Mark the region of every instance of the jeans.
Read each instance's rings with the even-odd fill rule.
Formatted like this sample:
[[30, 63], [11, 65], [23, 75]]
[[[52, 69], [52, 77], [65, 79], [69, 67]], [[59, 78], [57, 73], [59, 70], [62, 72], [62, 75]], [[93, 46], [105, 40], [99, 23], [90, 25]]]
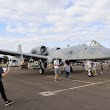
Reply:
[[65, 76], [67, 79], [70, 75], [70, 73], [65, 71]]
[[2, 82], [1, 80], [0, 82], [0, 91], [1, 95], [5, 102], [8, 100], [6, 96]]

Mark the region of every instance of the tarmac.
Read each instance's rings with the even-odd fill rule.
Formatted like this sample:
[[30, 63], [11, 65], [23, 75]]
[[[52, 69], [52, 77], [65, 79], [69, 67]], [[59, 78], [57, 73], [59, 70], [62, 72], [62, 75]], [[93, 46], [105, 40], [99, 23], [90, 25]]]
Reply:
[[0, 110], [110, 110], [110, 72], [108, 72], [106, 67], [104, 67], [104, 74], [100, 74], [100, 68], [98, 67], [97, 71], [98, 75], [93, 77], [88, 77], [87, 73], [82, 66], [73, 66], [72, 79], [66, 79], [63, 73], [59, 76], [59, 81], [57, 82], [54, 81], [54, 72], [50, 68], [46, 69], [45, 70], [45, 74], [39, 74], [38, 70], [34, 69], [31, 67], [28, 69], [22, 69], [22, 71], [20, 67], [11, 67], [11, 69], [9, 73], [6, 77], [3, 78], [3, 82], [6, 94], [8, 98], [14, 101], [15, 102], [11, 105], [6, 107], [2, 98], [0, 98]]

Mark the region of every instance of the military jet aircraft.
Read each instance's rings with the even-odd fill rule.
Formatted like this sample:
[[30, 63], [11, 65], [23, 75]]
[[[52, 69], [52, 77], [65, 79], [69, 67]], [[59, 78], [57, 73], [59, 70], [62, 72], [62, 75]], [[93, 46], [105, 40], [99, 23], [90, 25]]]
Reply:
[[49, 50], [49, 48], [45, 46], [41, 46], [33, 48], [30, 52], [31, 53], [23, 53], [20, 44], [18, 47], [18, 52], [11, 51], [7, 50], [4, 50], [0, 49], [0, 54], [15, 56], [20, 58], [31, 59], [36, 60], [42, 62], [38, 64], [40, 64], [39, 72], [42, 73], [44, 73], [44, 68], [41, 64], [52, 63], [53, 61], [56, 57], [57, 56], [60, 61], [60, 62], [64, 62], [67, 58], [70, 62], [76, 62], [84, 60], [105, 60], [110, 59], [110, 49], [107, 48], [103, 46], [97, 42], [93, 40], [89, 46], [86, 45], [86, 44], [71, 46], [65, 47], [67, 48], [63, 48], [61, 49], [60, 47], [50, 48]]

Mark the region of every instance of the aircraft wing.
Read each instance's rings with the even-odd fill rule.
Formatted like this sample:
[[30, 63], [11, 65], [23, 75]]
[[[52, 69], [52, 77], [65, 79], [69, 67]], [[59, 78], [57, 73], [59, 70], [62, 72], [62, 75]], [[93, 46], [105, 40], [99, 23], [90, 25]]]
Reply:
[[105, 60], [110, 60], [110, 57], [106, 57], [96, 58], [98, 57], [94, 58], [90, 58], [86, 57], [88, 58], [74, 58], [76, 59], [72, 58], [74, 59], [69, 59], [69, 61], [73, 61], [74, 63], [74, 61], [79, 62], [85, 60], [96, 60], [100, 61]]
[[21, 53], [17, 52], [11, 51], [0, 49], [0, 54], [9, 55], [14, 56], [21, 55]]
[[29, 58], [30, 57], [36, 59], [40, 59], [47, 60], [48, 58], [48, 56], [40, 55], [27, 53], [24, 53], [22, 54], [25, 59], [25, 57]]
[[0, 54], [8, 55], [15, 56], [21, 56], [21, 55], [25, 58], [31, 58], [38, 59], [42, 59], [47, 60], [48, 58], [48, 56], [40, 55], [27, 53], [23, 53], [12, 51], [11, 51], [0, 49]]

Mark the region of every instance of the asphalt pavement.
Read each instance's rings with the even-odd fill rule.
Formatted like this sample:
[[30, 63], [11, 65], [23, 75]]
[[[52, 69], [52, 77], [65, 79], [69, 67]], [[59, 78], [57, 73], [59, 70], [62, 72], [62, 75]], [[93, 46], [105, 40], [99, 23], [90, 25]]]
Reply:
[[22, 71], [20, 67], [11, 67], [11, 69], [9, 73], [6, 77], [3, 78], [3, 83], [5, 88], [6, 94], [8, 98], [14, 101], [12, 105], [5, 107], [4, 102], [2, 98], [0, 98], [0, 110], [110, 110], [110, 73], [105, 66], [104, 70], [104, 74], [100, 74], [100, 68], [97, 69], [97, 71], [98, 75], [93, 77], [88, 77], [87, 73], [82, 66], [73, 66], [72, 79], [66, 79], [63, 73], [59, 76], [59, 81], [57, 82], [54, 81], [54, 71], [49, 68], [45, 70], [45, 74], [39, 74], [38, 70], [34, 69], [30, 67], [29, 69], [22, 69]]

